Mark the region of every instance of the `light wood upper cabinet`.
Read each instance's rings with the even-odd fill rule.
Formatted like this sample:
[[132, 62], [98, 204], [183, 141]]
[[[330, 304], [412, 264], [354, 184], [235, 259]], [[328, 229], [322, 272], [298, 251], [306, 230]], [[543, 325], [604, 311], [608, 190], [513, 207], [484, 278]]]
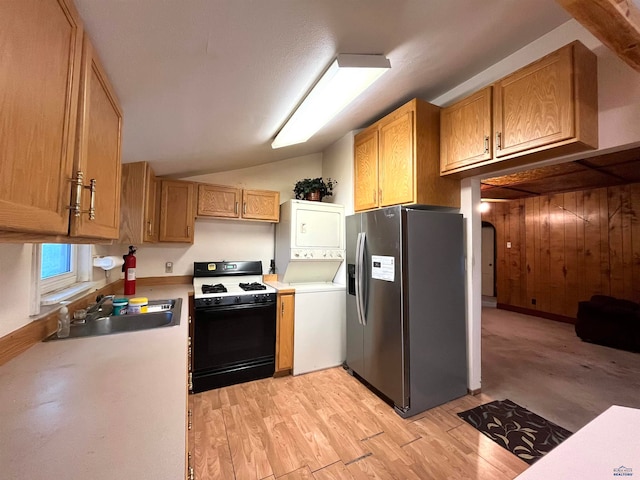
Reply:
[[194, 197], [195, 183], [176, 180], [162, 180], [160, 219], [160, 231], [159, 238], [160, 242], [193, 243], [194, 235], [194, 224], [195, 220], [194, 209]]
[[445, 171], [472, 164], [492, 158], [492, 123], [491, 119], [492, 101], [492, 87], [490, 86], [442, 110], [441, 115], [441, 167]]
[[148, 162], [122, 164], [121, 201], [121, 219], [119, 243], [138, 245], [142, 243], [158, 243], [159, 237], [160, 188], [162, 184], [156, 178]]
[[279, 222], [279, 192], [263, 190], [245, 190], [233, 187], [207, 184], [200, 184], [198, 188], [197, 217], [208, 217], [231, 218], [275, 222]]
[[[525, 165], [598, 147], [598, 128], [597, 57], [580, 42], [575, 41], [500, 80], [493, 85], [493, 110], [487, 118], [486, 97], [482, 100], [484, 90], [443, 110], [441, 171], [443, 175], [454, 174], [459, 177], [488, 173], [511, 167]], [[492, 132], [490, 136], [489, 154], [480, 155], [479, 140], [480, 136], [490, 131], [486, 124], [488, 117], [491, 121]]]
[[200, 184], [198, 187], [198, 197], [197, 216], [208, 216], [232, 218], [240, 218], [240, 206], [242, 190], [234, 187], [208, 184]]
[[354, 207], [356, 211], [371, 209], [378, 206], [378, 127], [367, 129], [356, 137], [354, 143], [354, 178], [356, 179], [354, 187]]
[[494, 123], [496, 134], [496, 158], [565, 140], [574, 136], [573, 107], [573, 86], [572, 82], [573, 70], [572, 60], [573, 48], [563, 48], [495, 83], [495, 112]]
[[122, 113], [117, 99], [88, 36], [85, 35], [83, 46], [81, 86], [78, 121], [78, 135], [75, 160], [76, 171], [84, 172], [85, 183], [95, 179], [95, 192], [82, 189], [81, 204], [82, 211], [87, 211], [95, 205], [95, 218], [91, 219], [88, 214], [72, 215], [70, 231], [71, 236], [115, 239], [119, 238], [120, 213], [121, 137]]
[[414, 99], [383, 118], [354, 137], [354, 211], [360, 211], [378, 207], [400, 204], [424, 204], [455, 207], [460, 206], [460, 181], [440, 177], [440, 111], [438, 107], [418, 99]]
[[291, 371], [293, 366], [294, 331], [295, 313], [295, 297], [294, 292], [278, 292], [277, 303], [277, 314], [276, 369], [276, 373]]
[[0, 42], [3, 59], [0, 66], [0, 230], [67, 235], [69, 227], [70, 181], [72, 174], [79, 88], [83, 31], [81, 20], [71, 2], [63, 0], [42, 0], [38, 1], [0, 1]]
[[279, 192], [260, 190], [243, 190], [243, 198], [242, 219], [249, 219], [275, 222], [279, 222]]
[[379, 130], [380, 154], [381, 161], [379, 165], [380, 206], [386, 206], [414, 202], [415, 195], [414, 190], [415, 180], [414, 176], [413, 133], [413, 111], [408, 111], [402, 115], [387, 122], [381, 122]]

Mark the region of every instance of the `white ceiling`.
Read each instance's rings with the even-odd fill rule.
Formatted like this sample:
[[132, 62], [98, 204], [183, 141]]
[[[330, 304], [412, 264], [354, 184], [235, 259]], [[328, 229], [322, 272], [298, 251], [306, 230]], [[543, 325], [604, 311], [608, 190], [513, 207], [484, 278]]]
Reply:
[[[74, 0], [118, 96], [124, 112], [123, 162], [149, 160], [157, 174], [189, 174], [225, 171], [319, 152], [353, 129], [363, 127], [415, 96], [431, 100], [570, 19], [569, 15], [552, 0]], [[272, 150], [270, 145], [272, 138], [320, 74], [338, 53], [386, 54], [393, 68], [305, 144]]]

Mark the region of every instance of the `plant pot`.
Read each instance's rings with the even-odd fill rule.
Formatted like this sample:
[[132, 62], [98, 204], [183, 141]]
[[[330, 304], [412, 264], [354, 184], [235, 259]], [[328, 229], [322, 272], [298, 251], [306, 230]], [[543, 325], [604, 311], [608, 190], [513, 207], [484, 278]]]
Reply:
[[305, 199], [309, 201], [321, 201], [322, 199], [322, 197], [320, 191], [316, 190], [311, 192], [306, 195]]

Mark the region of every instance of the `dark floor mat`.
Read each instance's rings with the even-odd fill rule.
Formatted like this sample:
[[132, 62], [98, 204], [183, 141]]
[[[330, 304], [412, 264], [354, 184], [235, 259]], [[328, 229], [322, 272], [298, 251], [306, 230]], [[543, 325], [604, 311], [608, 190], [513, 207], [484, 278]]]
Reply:
[[502, 401], [494, 401], [457, 414], [461, 418], [488, 437], [529, 464], [533, 463], [558, 445], [573, 433], [506, 399]]

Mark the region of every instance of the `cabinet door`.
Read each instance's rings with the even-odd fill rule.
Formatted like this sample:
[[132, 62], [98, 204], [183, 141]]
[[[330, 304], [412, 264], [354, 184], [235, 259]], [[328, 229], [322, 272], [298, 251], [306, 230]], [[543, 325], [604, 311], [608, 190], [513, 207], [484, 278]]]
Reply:
[[71, 2], [64, 0], [23, 0], [19, 1], [0, 1], [0, 97], [0, 229], [24, 232], [67, 234], [69, 226], [70, 178], [72, 174], [82, 47], [82, 23]]
[[276, 222], [279, 222], [279, 192], [260, 190], [243, 190], [243, 197], [242, 218]]
[[197, 216], [207, 216], [233, 218], [239, 218], [240, 212], [241, 190], [233, 187], [201, 184], [198, 188]]
[[371, 130], [362, 132], [355, 137], [354, 142], [354, 211], [360, 211], [378, 207], [378, 130], [375, 128]]
[[81, 86], [79, 107], [78, 134], [75, 163], [76, 171], [84, 172], [84, 181], [87, 186], [95, 178], [95, 193], [83, 188], [80, 201], [82, 211], [88, 211], [93, 204], [95, 208], [95, 218], [91, 219], [88, 213], [83, 213], [78, 216], [71, 215], [70, 236], [117, 239], [119, 235], [121, 171], [121, 137], [122, 115], [118, 102], [89, 38], [84, 35]]
[[144, 217], [144, 233], [143, 238], [144, 242], [154, 243], [159, 241], [159, 218], [160, 210], [161, 182], [155, 176], [151, 169], [152, 168], [148, 168], [145, 194]]
[[492, 106], [492, 87], [488, 87], [446, 108], [441, 111], [441, 140], [440, 145], [441, 167], [442, 172], [469, 165], [492, 158], [491, 110]]
[[413, 112], [409, 112], [387, 123], [380, 126], [379, 178], [380, 190], [379, 205], [384, 206], [414, 202], [414, 170], [413, 127]]
[[277, 302], [278, 313], [277, 334], [277, 347], [276, 372], [291, 370], [293, 366], [294, 321], [295, 301], [295, 297], [293, 293], [287, 294], [279, 294]]
[[194, 227], [194, 223], [195, 217], [193, 213], [194, 197], [194, 183], [175, 180], [163, 180], [161, 194], [160, 231], [160, 236], [159, 240], [162, 242], [176, 242], [193, 243]]
[[494, 99], [495, 120], [494, 129], [496, 133], [495, 144], [495, 155], [499, 157], [551, 144], [574, 136], [573, 119], [574, 107], [572, 97], [573, 89], [572, 50], [570, 46], [559, 50], [506, 77], [495, 84]]

